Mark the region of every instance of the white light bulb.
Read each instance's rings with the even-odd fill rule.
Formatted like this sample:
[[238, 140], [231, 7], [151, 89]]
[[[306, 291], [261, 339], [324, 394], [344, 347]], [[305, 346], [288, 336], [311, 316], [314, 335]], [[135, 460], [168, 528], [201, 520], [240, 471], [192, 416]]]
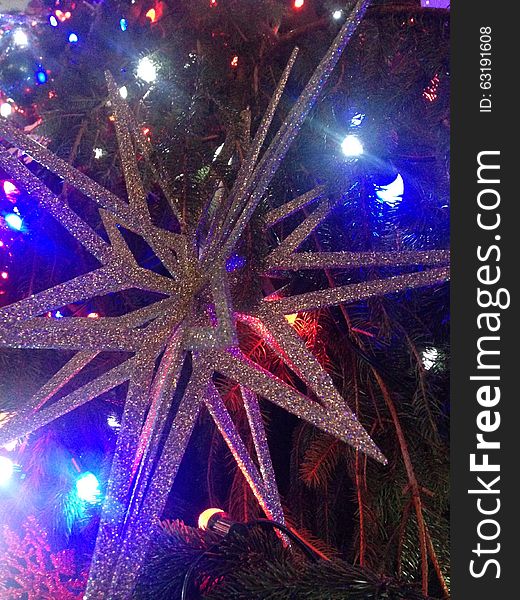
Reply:
[[13, 32], [13, 41], [15, 45], [21, 47], [25, 47], [27, 46], [29, 41], [27, 35], [23, 30], [19, 29], [18, 29]]
[[137, 67], [136, 73], [138, 77], [147, 83], [151, 83], [156, 80], [157, 74], [157, 69], [155, 65], [149, 57], [145, 57], [140, 59]]
[[115, 415], [109, 415], [107, 419], [107, 425], [114, 429], [119, 429], [120, 427], [120, 423]]
[[104, 154], [104, 150], [102, 148], [98, 147], [97, 147], [93, 149], [95, 159], [100, 159], [102, 158]]
[[364, 151], [363, 146], [360, 140], [356, 136], [349, 134], [344, 139], [341, 145], [342, 150], [345, 156], [350, 157], [356, 157], [362, 155]]
[[92, 504], [98, 503], [101, 492], [100, 492], [98, 479], [92, 472], [88, 472], [80, 475], [76, 482], [76, 488], [77, 494], [80, 499]]
[[121, 86], [123, 87], [119, 88], [119, 93], [121, 97], [121, 98], [126, 99], [128, 96], [128, 91], [126, 87], [127, 86]]
[[343, 11], [338, 9], [338, 10], [333, 11], [332, 16], [334, 20], [337, 20], [341, 19], [342, 15], [343, 15]]
[[0, 105], [0, 116], [5, 118], [9, 117], [12, 113], [12, 105], [6, 102]]
[[426, 370], [430, 370], [434, 365], [439, 356], [439, 352], [437, 348], [431, 347], [425, 349], [422, 353], [422, 359], [423, 365]]

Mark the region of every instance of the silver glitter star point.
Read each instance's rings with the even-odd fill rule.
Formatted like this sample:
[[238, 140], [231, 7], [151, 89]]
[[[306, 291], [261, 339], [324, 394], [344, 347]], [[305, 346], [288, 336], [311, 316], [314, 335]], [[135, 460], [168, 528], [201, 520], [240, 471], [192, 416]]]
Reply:
[[[259, 299], [257, 309], [246, 314], [234, 310], [226, 265], [290, 145], [366, 9], [368, 1], [360, 0], [267, 149], [261, 154], [266, 135], [297, 54], [293, 53], [228, 196], [219, 198], [217, 211], [204, 211], [196, 224], [183, 223], [176, 200], [158, 169], [150, 161], [150, 148], [110, 75], [106, 75], [129, 201], [123, 201], [6, 123], [0, 123], [0, 136], [97, 203], [108, 241], [81, 219], [64, 200], [54, 194], [13, 154], [0, 148], [0, 165], [99, 261], [99, 268], [0, 309], [0, 346], [71, 350], [77, 352], [0, 430], [0, 445], [34, 431], [126, 381], [128, 390], [108, 484], [85, 599], [129, 599], [145, 556], [153, 525], [160, 517], [200, 411], [206, 407], [267, 516], [282, 523], [284, 519], [258, 401], [262, 397], [384, 463], [384, 457], [334, 387], [332, 380], [286, 320], [285, 315], [445, 281], [448, 277], [448, 252], [298, 252], [298, 248], [330, 213], [334, 206], [320, 186], [267, 214], [268, 228], [305, 207], [316, 207], [267, 257], [267, 273], [333, 268], [422, 265], [431, 269], [281, 298]], [[72, 303], [134, 288], [160, 294], [162, 299], [117, 317], [51, 319], [42, 315]], [[320, 400], [319, 403], [247, 358], [237, 343], [237, 322], [250, 327]], [[182, 233], [174, 234], [153, 224], [136, 158], [136, 147], [147, 162], [179, 222]], [[213, 378], [216, 373], [239, 384], [256, 454], [253, 460], [232, 420]], [[131, 356], [73, 391], [54, 400], [67, 383], [104, 351], [127, 351]], [[146, 241], [170, 276], [163, 276], [139, 266], [119, 228], [126, 228]], [[188, 383], [181, 389], [181, 373], [188, 360], [191, 371]], [[177, 398], [175, 415], [171, 415], [174, 394]]]

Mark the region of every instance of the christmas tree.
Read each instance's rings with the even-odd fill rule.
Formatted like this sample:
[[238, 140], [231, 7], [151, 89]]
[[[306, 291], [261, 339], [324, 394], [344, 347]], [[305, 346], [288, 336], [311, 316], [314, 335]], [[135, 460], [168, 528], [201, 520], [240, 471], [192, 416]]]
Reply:
[[[3, 56], [0, 64], [2, 204], [1, 412], [0, 500], [5, 566], [0, 583], [7, 597], [174, 598], [412, 598], [448, 596], [448, 349], [449, 133], [449, 13], [412, 2], [374, 2], [194, 0], [190, 3], [164, 2], [53, 3], [18, 7], [1, 17]], [[199, 513], [212, 505], [225, 509], [231, 530], [226, 537], [195, 528]], [[280, 527], [274, 535], [264, 518]]]

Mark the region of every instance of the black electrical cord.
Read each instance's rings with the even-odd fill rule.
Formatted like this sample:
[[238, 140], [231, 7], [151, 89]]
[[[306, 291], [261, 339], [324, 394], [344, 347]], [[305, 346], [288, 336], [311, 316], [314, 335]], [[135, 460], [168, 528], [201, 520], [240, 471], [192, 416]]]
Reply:
[[[321, 561], [321, 556], [302, 539], [296, 534], [284, 525], [280, 523], [267, 519], [258, 519], [244, 524], [240, 524], [243, 529], [251, 529], [256, 526], [266, 529], [277, 529], [285, 534], [302, 552], [310, 561], [315, 562]], [[221, 542], [214, 544], [207, 550], [198, 556], [190, 566], [184, 577], [180, 600], [189, 600], [187, 595], [194, 571], [203, 558], [209, 554], [219, 546]]]

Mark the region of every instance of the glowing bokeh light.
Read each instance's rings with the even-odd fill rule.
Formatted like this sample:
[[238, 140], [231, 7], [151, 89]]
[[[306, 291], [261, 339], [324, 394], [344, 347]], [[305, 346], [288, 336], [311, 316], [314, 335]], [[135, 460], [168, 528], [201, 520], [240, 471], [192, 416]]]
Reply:
[[69, 37], [68, 38], [69, 43], [77, 43], [79, 39], [76, 33], [70, 33]]
[[5, 102], [0, 105], [0, 116], [5, 118], [9, 117], [12, 113], [13, 111], [12, 107], [10, 103]]
[[7, 196], [11, 196], [17, 194], [19, 194], [19, 191], [16, 185], [12, 182], [6, 179], [3, 183], [3, 190], [5, 195]]
[[157, 20], [157, 16], [156, 12], [154, 8], [150, 8], [145, 15], [145, 17], [149, 19], [152, 24], [156, 22]]
[[47, 81], [47, 74], [43, 69], [39, 69], [35, 74], [38, 84], [45, 84]]
[[14, 213], [8, 213], [4, 218], [6, 223], [9, 228], [15, 231], [21, 231], [23, 224], [23, 220], [18, 214]]
[[126, 19], [125, 18], [121, 18], [119, 22], [121, 31], [126, 31], [128, 27], [128, 23]]
[[126, 99], [128, 96], [128, 91], [126, 86], [123, 86], [119, 88], [119, 93], [122, 99]]
[[85, 472], [80, 475], [76, 481], [76, 490], [78, 498], [93, 505], [98, 502], [100, 498], [101, 492], [99, 488], [99, 482], [96, 476], [90, 472]]
[[340, 20], [343, 15], [343, 11], [339, 9], [333, 11], [332, 16], [334, 20]]
[[136, 71], [136, 75], [141, 79], [147, 83], [151, 83], [155, 81], [157, 76], [157, 69], [155, 65], [152, 60], [148, 57], [144, 57], [139, 60]]
[[344, 139], [341, 145], [342, 151], [345, 156], [350, 157], [356, 157], [362, 155], [364, 151], [363, 145], [357, 136], [349, 134]]
[[49, 22], [52, 27], [57, 27], [58, 25], [58, 21], [54, 15], [51, 15], [49, 18]]
[[27, 35], [26, 32], [20, 29], [18, 29], [13, 32], [13, 43], [17, 46], [22, 48], [28, 46], [29, 40]]

